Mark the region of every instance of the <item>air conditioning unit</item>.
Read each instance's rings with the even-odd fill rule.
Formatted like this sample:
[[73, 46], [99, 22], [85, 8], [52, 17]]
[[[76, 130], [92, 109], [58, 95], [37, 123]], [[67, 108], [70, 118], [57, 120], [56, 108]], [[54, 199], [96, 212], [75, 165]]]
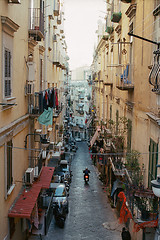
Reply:
[[29, 95], [33, 95], [34, 93], [34, 84], [29, 82], [26, 84], [26, 94]]
[[9, 4], [10, 3], [20, 4], [21, 2], [21, 0], [8, 0]]
[[28, 168], [25, 173], [25, 179], [24, 179], [26, 184], [32, 184], [34, 179], [34, 168]]

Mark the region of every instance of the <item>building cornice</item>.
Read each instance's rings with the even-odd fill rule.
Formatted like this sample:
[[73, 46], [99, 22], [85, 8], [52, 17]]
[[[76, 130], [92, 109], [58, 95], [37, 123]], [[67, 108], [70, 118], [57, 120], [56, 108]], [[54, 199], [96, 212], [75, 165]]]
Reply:
[[15, 32], [19, 29], [19, 25], [14, 22], [9, 18], [5, 16], [1, 16], [2, 30], [8, 34], [13, 37], [14, 36], [14, 32]]
[[129, 16], [130, 20], [135, 16], [136, 12], [136, 4], [131, 4], [125, 13], [127, 16], [128, 18]]

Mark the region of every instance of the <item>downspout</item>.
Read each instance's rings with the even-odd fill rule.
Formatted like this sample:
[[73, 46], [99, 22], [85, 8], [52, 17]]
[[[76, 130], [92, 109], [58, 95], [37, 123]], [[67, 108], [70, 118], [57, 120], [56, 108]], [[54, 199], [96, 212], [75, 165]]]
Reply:
[[47, 6], [47, 2], [49, 1], [45, 0], [44, 3], [45, 4], [44, 9], [44, 44], [45, 48], [44, 55], [44, 87], [43, 85], [44, 89], [47, 89], [47, 61], [48, 45], [48, 19], [47, 8], [48, 10]]

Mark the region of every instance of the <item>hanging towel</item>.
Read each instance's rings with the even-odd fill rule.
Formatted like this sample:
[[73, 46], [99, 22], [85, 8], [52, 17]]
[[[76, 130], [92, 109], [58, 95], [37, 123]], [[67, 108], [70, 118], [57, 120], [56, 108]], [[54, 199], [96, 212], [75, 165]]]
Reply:
[[40, 124], [48, 126], [48, 125], [52, 125], [53, 121], [53, 109], [49, 107], [47, 111], [47, 109], [44, 109], [44, 112], [38, 117], [38, 121]]

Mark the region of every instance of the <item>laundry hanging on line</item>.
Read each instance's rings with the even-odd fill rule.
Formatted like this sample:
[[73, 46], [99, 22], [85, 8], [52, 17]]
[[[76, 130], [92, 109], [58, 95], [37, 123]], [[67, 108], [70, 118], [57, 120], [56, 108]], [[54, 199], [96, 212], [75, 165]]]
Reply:
[[59, 106], [58, 95], [58, 90], [56, 88], [52, 88], [52, 89], [47, 90], [39, 93], [39, 112], [42, 113], [43, 113], [44, 109], [46, 109], [46, 111], [49, 107], [54, 109], [58, 110]]

